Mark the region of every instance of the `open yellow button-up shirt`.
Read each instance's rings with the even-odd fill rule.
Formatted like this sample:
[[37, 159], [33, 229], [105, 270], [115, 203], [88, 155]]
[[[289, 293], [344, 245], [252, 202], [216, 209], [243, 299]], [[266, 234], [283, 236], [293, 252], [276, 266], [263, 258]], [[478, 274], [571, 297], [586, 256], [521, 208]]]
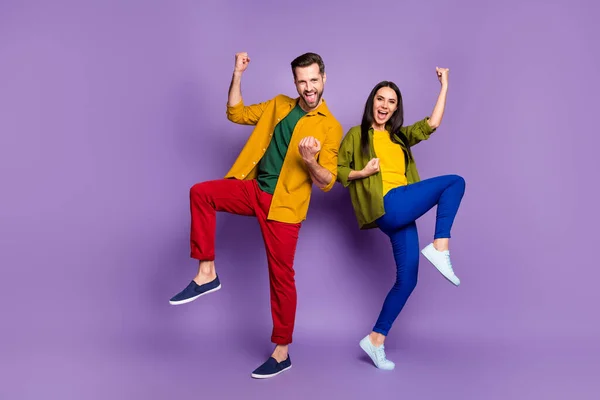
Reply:
[[[312, 188], [312, 183], [308, 169], [301, 156], [298, 147], [300, 140], [309, 136], [315, 137], [321, 144], [321, 149], [316, 158], [319, 164], [331, 172], [333, 179], [323, 190], [328, 191], [334, 186], [337, 174], [337, 156], [343, 133], [342, 126], [331, 113], [323, 100], [317, 108], [303, 116], [296, 124], [273, 196], [267, 219], [289, 223], [298, 223], [306, 219]], [[283, 94], [263, 103], [245, 106], [242, 101], [233, 106], [227, 106], [227, 116], [230, 121], [240, 124], [255, 125], [254, 129], [235, 162], [225, 177], [245, 180], [257, 178], [257, 165], [269, 146], [275, 127], [295, 106], [298, 100], [284, 95]]]

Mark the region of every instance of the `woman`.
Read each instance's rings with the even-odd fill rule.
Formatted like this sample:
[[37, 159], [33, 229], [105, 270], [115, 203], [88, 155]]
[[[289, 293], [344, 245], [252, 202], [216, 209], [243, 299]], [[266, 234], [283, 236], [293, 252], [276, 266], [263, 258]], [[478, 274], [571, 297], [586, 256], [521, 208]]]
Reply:
[[450, 259], [449, 247], [450, 231], [465, 190], [465, 180], [458, 175], [448, 175], [420, 181], [410, 148], [421, 141], [428, 139], [440, 124], [443, 117], [448, 87], [448, 69], [436, 68], [441, 90], [431, 116], [407, 127], [403, 127], [403, 108], [400, 90], [393, 82], [382, 81], [372, 90], [366, 103], [361, 125], [351, 128], [342, 141], [338, 156], [338, 180], [349, 189], [355, 214], [361, 229], [378, 228], [390, 237], [397, 269], [396, 282], [385, 299], [381, 312], [372, 332], [360, 341], [360, 346], [372, 359], [376, 367], [391, 370], [396, 365], [385, 357], [384, 342], [391, 327], [417, 283], [419, 248], [416, 220], [437, 204], [437, 211], [434, 241], [421, 251], [424, 255], [449, 281], [458, 286], [460, 281], [453, 271]]

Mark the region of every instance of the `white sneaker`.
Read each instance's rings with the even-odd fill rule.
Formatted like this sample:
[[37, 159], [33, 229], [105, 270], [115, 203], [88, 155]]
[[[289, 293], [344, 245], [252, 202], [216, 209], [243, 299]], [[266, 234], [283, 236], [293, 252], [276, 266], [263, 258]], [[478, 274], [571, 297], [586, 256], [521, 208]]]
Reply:
[[367, 353], [374, 363], [376, 367], [385, 370], [393, 370], [395, 366], [393, 362], [387, 359], [385, 353], [384, 349], [384, 345], [377, 347], [373, 345], [368, 335], [360, 341], [360, 347]]
[[453, 270], [450, 258], [450, 253], [448, 250], [444, 251], [439, 251], [433, 247], [433, 243], [429, 244], [429, 245], [422, 249], [421, 253], [437, 268], [442, 275], [452, 283], [457, 286], [460, 284], [460, 280], [455, 274]]

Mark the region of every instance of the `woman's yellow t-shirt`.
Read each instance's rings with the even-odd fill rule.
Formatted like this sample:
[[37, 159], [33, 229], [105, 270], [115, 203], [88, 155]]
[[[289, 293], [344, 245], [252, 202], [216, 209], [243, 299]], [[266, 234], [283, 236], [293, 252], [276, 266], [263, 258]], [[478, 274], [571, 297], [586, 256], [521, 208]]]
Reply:
[[379, 166], [382, 177], [383, 185], [383, 195], [385, 196], [389, 190], [401, 186], [407, 185], [405, 158], [403, 151], [399, 144], [392, 142], [389, 132], [385, 131], [374, 130], [373, 142], [375, 152], [379, 160]]

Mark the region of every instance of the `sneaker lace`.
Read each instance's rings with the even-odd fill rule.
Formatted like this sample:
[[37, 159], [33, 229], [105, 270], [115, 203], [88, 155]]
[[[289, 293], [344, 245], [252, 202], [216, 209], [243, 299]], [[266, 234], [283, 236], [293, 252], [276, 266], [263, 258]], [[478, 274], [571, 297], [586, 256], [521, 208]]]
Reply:
[[378, 362], [385, 362], [387, 361], [383, 345], [380, 346], [375, 348], [375, 353], [378, 360]]
[[453, 269], [450, 257], [450, 253], [446, 251], [445, 256], [448, 268], [452, 271], [453, 271]]

